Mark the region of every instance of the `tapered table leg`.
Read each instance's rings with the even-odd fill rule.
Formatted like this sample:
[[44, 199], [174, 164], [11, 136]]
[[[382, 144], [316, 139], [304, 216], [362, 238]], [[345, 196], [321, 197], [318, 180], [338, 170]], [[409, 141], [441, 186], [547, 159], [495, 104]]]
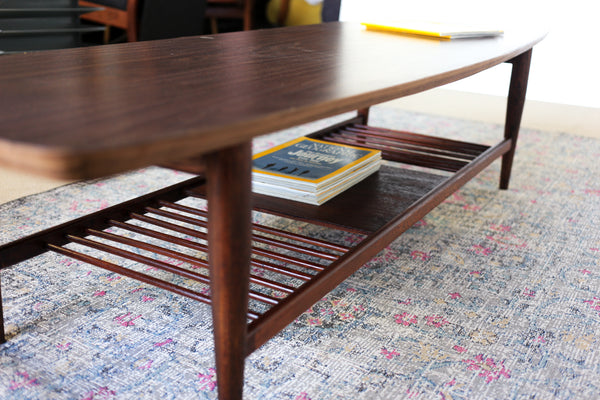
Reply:
[[251, 203], [250, 199], [251, 185], [251, 143], [242, 144], [213, 153], [207, 157], [206, 173], [207, 183], [209, 246], [209, 261], [211, 269], [211, 290], [217, 375], [217, 384], [220, 400], [237, 400], [242, 398], [243, 389], [244, 363], [246, 352], [248, 295], [249, 289], [249, 271], [251, 248]]
[[502, 157], [502, 162], [500, 180], [500, 189], [506, 189], [508, 188], [520, 125], [525, 102], [528, 78], [532, 51], [531, 49], [515, 58], [511, 61], [513, 65], [512, 70], [511, 79], [508, 97], [504, 137], [512, 140], [511, 150]]
[[3, 307], [2, 303], [1, 286], [1, 282], [0, 285], [0, 344], [2, 344], [6, 342], [6, 334], [4, 328], [4, 322]]

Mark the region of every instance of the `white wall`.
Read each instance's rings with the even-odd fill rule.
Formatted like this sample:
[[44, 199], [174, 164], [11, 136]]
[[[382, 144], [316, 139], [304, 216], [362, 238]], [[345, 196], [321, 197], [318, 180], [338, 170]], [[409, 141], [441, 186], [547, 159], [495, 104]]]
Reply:
[[[472, 20], [484, 21], [507, 28], [514, 24], [540, 24], [548, 29], [549, 34], [534, 50], [527, 97], [532, 100], [589, 107], [600, 108], [600, 39], [599, 34], [600, 0], [571, 0], [567, 2], [556, 0], [504, 0], [500, 1], [464, 0], [430, 0], [419, 2], [412, 0], [342, 0], [340, 19], [347, 21], [361, 21], [376, 18], [405, 18], [435, 20], [467, 21]], [[509, 65], [502, 65], [497, 68], [490, 70], [468, 79], [447, 86], [448, 89], [503, 96], [506, 94], [510, 71]]]

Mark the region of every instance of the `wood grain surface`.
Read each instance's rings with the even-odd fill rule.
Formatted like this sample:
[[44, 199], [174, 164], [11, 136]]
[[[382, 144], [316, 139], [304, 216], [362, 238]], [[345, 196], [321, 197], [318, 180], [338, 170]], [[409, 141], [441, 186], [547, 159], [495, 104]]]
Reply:
[[147, 165], [179, 160], [241, 143], [259, 135], [430, 89], [471, 75], [521, 54], [543, 38], [544, 33], [528, 30], [507, 32], [501, 37], [470, 40], [442, 41], [365, 30], [356, 23], [328, 23], [318, 25], [262, 30], [85, 48], [59, 50], [0, 57], [0, 164], [49, 176], [73, 179], [96, 177]]

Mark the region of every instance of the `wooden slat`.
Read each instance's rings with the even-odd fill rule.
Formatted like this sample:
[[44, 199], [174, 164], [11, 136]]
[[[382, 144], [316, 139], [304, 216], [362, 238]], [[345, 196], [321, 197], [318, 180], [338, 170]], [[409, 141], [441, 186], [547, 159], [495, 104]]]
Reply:
[[[169, 235], [139, 226], [119, 221], [114, 220], [110, 221], [111, 225], [120, 228], [168, 242], [200, 251], [206, 253], [208, 252], [208, 247], [204, 244], [195, 242], [185, 239]], [[252, 264], [271, 271], [284, 274], [288, 276], [304, 280], [308, 280], [313, 276], [308, 274], [268, 262], [262, 261], [254, 261]]]
[[[391, 161], [399, 162], [413, 165], [452, 172], [456, 172], [467, 164], [467, 162], [438, 156], [397, 149], [390, 149], [387, 147], [368, 143], [363, 145], [365, 147], [380, 150], [384, 159]], [[326, 140], [337, 143], [353, 145], [357, 145], [356, 141], [352, 140], [346, 140], [340, 137], [335, 137], [329, 136]]]
[[258, 259], [253, 257], [251, 260], [251, 266], [284, 275], [292, 278], [299, 279], [304, 281], [308, 281], [314, 277], [314, 275], [300, 271], [270, 262], [262, 259]]
[[67, 222], [0, 246], [0, 268], [5, 268], [47, 251], [46, 243], [58, 245], [67, 243], [66, 234], [82, 235], [88, 227], [93, 227], [99, 229], [104, 229], [110, 226], [109, 219], [127, 219], [130, 212], [143, 211], [144, 207], [157, 204], [158, 199], [177, 201], [183, 198], [188, 189], [205, 183], [204, 177], [195, 177], [190, 179], [122, 203]]
[[347, 128], [357, 131], [355, 132], [371, 132], [379, 136], [393, 138], [412, 143], [417, 143], [435, 148], [463, 152], [474, 155], [478, 155], [487, 150], [489, 146], [439, 137], [432, 136], [405, 131], [400, 131], [387, 128], [376, 127], [356, 124]]
[[[280, 248], [332, 261], [337, 259], [339, 256], [314, 249], [301, 246], [255, 234], [252, 237], [252, 241]], [[207, 222], [175, 213], [151, 207], [147, 207], [146, 210], [149, 214], [153, 214], [161, 216], [182, 222], [199, 226], [207, 229]]]
[[464, 167], [467, 163], [487, 150], [489, 146], [413, 133], [351, 123], [350, 124], [320, 131], [319, 136], [311, 135], [331, 142], [365, 147], [381, 151], [384, 159], [392, 161], [451, 172], [455, 172]]
[[[200, 293], [172, 284], [142, 273], [124, 268], [115, 264], [100, 260], [88, 255], [80, 253], [76, 251], [59, 246], [49, 244], [48, 249], [58, 253], [78, 260], [110, 271], [160, 288], [185, 297], [207, 304], [212, 304], [210, 297]], [[260, 315], [253, 312], [248, 312], [248, 318], [252, 320], [257, 319]]]
[[[255, 230], [296, 241], [344, 253], [350, 249], [349, 247], [310, 237], [278, 229], [255, 223], [252, 224], [252, 229]], [[206, 218], [208, 214], [206, 211], [199, 209], [175, 203], [164, 201], [158, 202], [161, 207], [170, 208], [192, 214], [204, 217]], [[190, 193], [191, 196], [198, 197], [197, 192]]]
[[[152, 252], [185, 262], [194, 266], [208, 269], [208, 262], [202, 259], [180, 252], [136, 240], [126, 237], [117, 235], [107, 232], [89, 229], [86, 234], [109, 240]], [[250, 278], [250, 282], [273, 289], [281, 291], [285, 293], [293, 293], [294, 287], [264, 278], [251, 274]]]
[[[146, 265], [189, 279], [206, 284], [210, 284], [210, 280], [207, 276], [154, 259], [119, 248], [102, 243], [87, 239], [73, 236], [68, 236], [72, 242], [115, 255]], [[254, 291], [250, 291], [249, 295], [252, 299], [273, 305], [279, 303], [276, 298]]]
[[414, 142], [381, 136], [373, 132], [367, 133], [353, 131], [350, 126], [348, 129], [333, 132], [328, 136], [339, 136], [348, 139], [354, 140], [358, 143], [371, 143], [387, 147], [391, 149], [398, 148], [422, 153], [426, 153], [455, 158], [469, 160], [474, 159], [481, 152], [473, 152], [474, 154], [460, 150], [448, 150], [440, 149], [434, 146], [430, 146], [425, 143]]
[[[181, 226], [161, 220], [136, 213], [131, 214], [131, 218], [136, 220], [157, 226], [207, 241], [209, 235], [205, 232]], [[252, 250], [254, 254], [281, 261], [293, 264], [299, 266], [319, 271], [323, 269], [322, 265], [310, 262], [300, 258], [283, 254], [253, 246]]]

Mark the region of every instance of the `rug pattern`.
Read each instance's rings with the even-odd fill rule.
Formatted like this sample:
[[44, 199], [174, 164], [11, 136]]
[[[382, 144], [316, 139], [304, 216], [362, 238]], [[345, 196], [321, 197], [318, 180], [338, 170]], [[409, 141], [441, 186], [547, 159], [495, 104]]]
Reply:
[[[245, 398], [306, 400], [345, 399], [597, 399], [600, 392], [600, 141], [567, 134], [555, 134], [523, 129], [509, 191], [496, 190], [500, 166], [497, 162], [452, 196], [246, 360]], [[2, 290], [8, 342], [0, 347], [0, 399], [213, 399], [217, 397], [209, 307], [56, 254], [46, 253], [2, 272]], [[38, 230], [185, 179], [188, 174], [154, 167], [91, 182], [74, 184], [0, 205], [0, 241], [4, 243]], [[490, 143], [502, 135], [502, 127], [374, 107], [371, 124]], [[328, 124], [321, 121], [256, 140], [256, 151]], [[309, 231], [342, 243], [357, 239], [352, 235], [327, 232], [317, 227], [271, 218], [271, 222], [288, 229]]]

